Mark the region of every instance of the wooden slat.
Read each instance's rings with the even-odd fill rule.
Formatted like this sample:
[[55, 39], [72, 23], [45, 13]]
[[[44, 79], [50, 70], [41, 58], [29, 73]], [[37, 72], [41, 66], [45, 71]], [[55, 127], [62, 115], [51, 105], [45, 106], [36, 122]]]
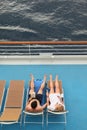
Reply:
[[10, 83], [9, 89], [6, 102], [6, 106], [4, 107], [15, 107], [13, 108], [18, 107], [22, 107], [22, 103], [24, 88], [24, 81], [22, 80], [12, 80]]
[[0, 80], [0, 106], [1, 106], [3, 95], [4, 90], [6, 81], [4, 80]]
[[24, 85], [24, 80], [11, 80], [10, 82], [9, 91], [14, 90], [12, 91], [17, 91], [15, 90], [19, 91], [23, 91]]
[[0, 121], [6, 122], [7, 120], [8, 122], [11, 121], [11, 122], [14, 121], [18, 121], [21, 113], [21, 108], [15, 108], [17, 109], [13, 108], [11, 109], [9, 108], [5, 108], [4, 112], [3, 113], [0, 118]]

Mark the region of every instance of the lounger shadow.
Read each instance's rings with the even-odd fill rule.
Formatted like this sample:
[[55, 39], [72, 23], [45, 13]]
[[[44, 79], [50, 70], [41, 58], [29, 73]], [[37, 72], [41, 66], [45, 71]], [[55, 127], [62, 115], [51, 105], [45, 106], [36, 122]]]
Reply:
[[10, 82], [10, 86], [9, 86], [7, 94], [6, 99], [4, 110], [2, 113], [2, 115], [0, 117], [0, 123], [3, 124], [9, 124], [18, 123], [19, 119], [21, 115], [23, 103], [24, 91], [24, 81], [22, 80], [11, 80]]

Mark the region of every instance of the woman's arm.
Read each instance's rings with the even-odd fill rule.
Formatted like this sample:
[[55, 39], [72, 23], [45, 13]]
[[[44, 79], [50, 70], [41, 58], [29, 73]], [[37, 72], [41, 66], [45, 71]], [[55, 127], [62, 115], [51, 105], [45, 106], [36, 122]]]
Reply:
[[49, 94], [47, 90], [46, 94], [47, 98], [47, 106], [51, 105], [50, 104]]
[[47, 104], [46, 102], [42, 107], [44, 110], [46, 108]]
[[48, 96], [47, 98], [47, 106], [51, 105], [50, 104], [50, 100]]

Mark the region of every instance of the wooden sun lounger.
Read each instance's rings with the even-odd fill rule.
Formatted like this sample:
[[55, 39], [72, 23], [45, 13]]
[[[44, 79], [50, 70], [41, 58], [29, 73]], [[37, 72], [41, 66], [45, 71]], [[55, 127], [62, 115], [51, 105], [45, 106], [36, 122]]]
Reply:
[[4, 93], [6, 81], [4, 80], [0, 80], [0, 109], [1, 111], [2, 102]]
[[24, 81], [22, 80], [11, 80], [10, 83], [9, 90], [8, 88], [7, 96], [5, 104], [4, 110], [0, 118], [0, 123], [4, 124], [17, 123], [20, 117], [22, 109], [23, 103], [24, 89]]

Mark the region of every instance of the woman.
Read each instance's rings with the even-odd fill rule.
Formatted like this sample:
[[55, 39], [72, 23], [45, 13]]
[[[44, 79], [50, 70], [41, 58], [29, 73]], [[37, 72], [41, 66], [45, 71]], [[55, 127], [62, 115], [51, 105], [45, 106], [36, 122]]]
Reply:
[[52, 111], [63, 111], [64, 109], [64, 105], [63, 101], [61, 97], [59, 84], [58, 79], [58, 75], [56, 75], [55, 82], [55, 84], [53, 84], [52, 75], [50, 75], [50, 83], [49, 81], [50, 92], [48, 93], [47, 91], [47, 108]]

